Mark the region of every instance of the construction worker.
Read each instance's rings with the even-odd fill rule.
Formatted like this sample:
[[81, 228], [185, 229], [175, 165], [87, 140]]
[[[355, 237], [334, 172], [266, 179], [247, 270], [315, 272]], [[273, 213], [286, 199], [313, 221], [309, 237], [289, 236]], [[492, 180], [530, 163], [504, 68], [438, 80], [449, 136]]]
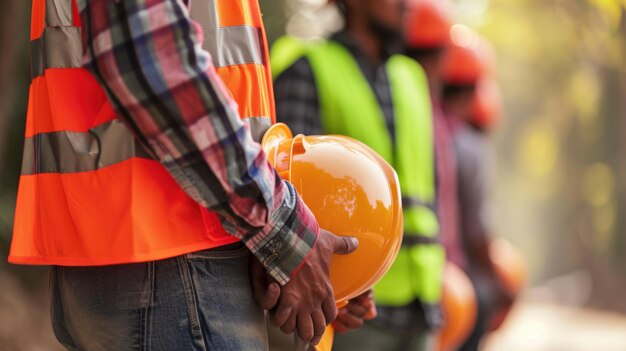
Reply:
[[463, 267], [467, 264], [459, 237], [458, 226], [458, 212], [456, 182], [456, 162], [450, 122], [442, 109], [440, 98], [441, 86], [441, 67], [446, 50], [450, 43], [450, 31], [451, 23], [448, 5], [446, 1], [438, 0], [410, 0], [405, 20], [405, 36], [406, 54], [421, 64], [428, 78], [433, 109], [435, 137], [437, 184], [437, 202], [441, 228], [441, 236], [446, 252], [447, 259], [459, 267]]
[[447, 53], [442, 66], [443, 96], [443, 105], [448, 115], [454, 118], [453, 133], [458, 164], [458, 194], [460, 231], [465, 254], [468, 259], [468, 264], [465, 269], [473, 284], [476, 291], [478, 306], [478, 312], [475, 326], [469, 338], [459, 350], [478, 351], [482, 337], [488, 333], [490, 321], [494, 313], [501, 307], [510, 306], [513, 298], [498, 278], [496, 270], [490, 257], [490, 230], [486, 217], [486, 192], [488, 185], [487, 167], [488, 168], [489, 150], [486, 133], [494, 124], [500, 111], [497, 87], [492, 77], [493, 65], [493, 53], [485, 40], [479, 37], [467, 27], [457, 25], [453, 33], [458, 35]]
[[427, 350], [432, 330], [441, 320], [439, 305], [442, 272], [445, 261], [445, 254], [440, 244], [438, 220], [434, 210], [435, 193], [432, 114], [427, 80], [421, 67], [408, 57], [394, 54], [402, 45], [402, 21], [405, 8], [403, 0], [343, 0], [335, 1], [345, 19], [345, 28], [325, 42], [305, 44], [289, 39], [280, 42], [281, 50], [272, 50], [277, 59], [275, 87], [278, 119], [288, 124], [295, 133], [314, 134], [337, 134], [350, 136], [370, 146], [396, 168], [403, 193], [405, 229], [403, 247], [389, 272], [374, 288], [378, 318], [365, 322], [363, 327], [347, 334], [335, 336], [334, 350]]
[[257, 0], [197, 0], [191, 9], [201, 25], [190, 19], [188, 1], [147, 0], [33, 0], [31, 33], [32, 75], [23, 164], [9, 262], [21, 264], [51, 265], [52, 325], [57, 339], [68, 349], [106, 350], [267, 350], [267, 339], [263, 308], [272, 309], [276, 322], [296, 317], [298, 337], [316, 344], [337, 313], [328, 271], [332, 253], [350, 253], [358, 242], [323, 231], [291, 185], [279, 178], [256, 141], [274, 120], [273, 94], [264, 32]]

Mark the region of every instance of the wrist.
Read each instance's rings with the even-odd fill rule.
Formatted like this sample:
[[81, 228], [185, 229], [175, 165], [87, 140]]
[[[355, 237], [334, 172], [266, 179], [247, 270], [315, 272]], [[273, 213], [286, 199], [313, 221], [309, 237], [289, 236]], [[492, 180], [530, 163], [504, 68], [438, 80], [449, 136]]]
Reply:
[[263, 230], [266, 234], [263, 240], [253, 252], [266, 268], [269, 274], [281, 285], [285, 285], [302, 267], [309, 258], [316, 245], [319, 234], [319, 226], [313, 215], [300, 198], [291, 184], [285, 182], [285, 196], [281, 207], [274, 211], [272, 218]]

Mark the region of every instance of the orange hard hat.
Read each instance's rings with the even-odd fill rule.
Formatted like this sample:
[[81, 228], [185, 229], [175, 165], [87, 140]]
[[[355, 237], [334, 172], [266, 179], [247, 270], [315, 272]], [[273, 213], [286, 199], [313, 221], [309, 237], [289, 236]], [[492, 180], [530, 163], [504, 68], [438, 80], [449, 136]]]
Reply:
[[478, 83], [472, 109], [473, 109], [470, 122], [482, 129], [485, 130], [489, 129], [496, 125], [502, 114], [502, 102], [499, 87], [496, 81], [490, 77], [482, 80]]
[[[517, 248], [507, 241], [503, 239], [496, 239], [491, 242], [489, 249], [489, 256], [495, 271], [496, 276], [503, 288], [513, 297], [517, 297], [525, 287], [527, 280], [527, 266], [523, 255]], [[505, 321], [512, 307], [512, 303], [498, 311], [492, 319], [490, 329], [495, 330], [499, 328]]]
[[513, 295], [517, 295], [522, 291], [526, 284], [527, 278], [527, 266], [524, 257], [520, 251], [509, 242], [504, 239], [499, 238], [492, 241], [489, 248], [489, 253], [490, 259], [494, 267], [496, 275], [509, 294]]
[[408, 4], [408, 11], [405, 20], [405, 36], [407, 45], [411, 48], [418, 48], [429, 49], [443, 47], [447, 46], [450, 42], [450, 16], [447, 2], [443, 0], [411, 0]]
[[333, 345], [335, 332], [333, 327], [330, 324], [326, 329], [318, 345], [314, 347], [314, 351], [332, 351], [332, 347]]
[[476, 321], [477, 307], [476, 296], [474, 288], [470, 280], [464, 272], [458, 267], [452, 263], [448, 263], [445, 268], [443, 280], [443, 289], [441, 303], [445, 318], [445, 323], [438, 336], [438, 351], [447, 351], [456, 350], [469, 336], [474, 327]]
[[344, 136], [293, 136], [287, 126], [279, 123], [271, 127], [263, 138], [262, 145], [270, 162], [276, 169], [281, 177], [291, 182], [315, 216], [321, 227], [337, 235], [356, 237], [359, 241], [359, 248], [353, 254], [333, 256], [330, 272], [336, 301], [340, 305], [370, 289], [387, 271], [395, 259], [401, 246], [403, 221], [399, 181], [393, 168], [381, 157], [365, 144]]
[[443, 59], [441, 75], [443, 83], [447, 85], [460, 85], [475, 84], [481, 79], [493, 71], [494, 65], [494, 57], [493, 50], [486, 40], [482, 39], [480, 36], [467, 26], [456, 24], [451, 29], [452, 44], [447, 51]]

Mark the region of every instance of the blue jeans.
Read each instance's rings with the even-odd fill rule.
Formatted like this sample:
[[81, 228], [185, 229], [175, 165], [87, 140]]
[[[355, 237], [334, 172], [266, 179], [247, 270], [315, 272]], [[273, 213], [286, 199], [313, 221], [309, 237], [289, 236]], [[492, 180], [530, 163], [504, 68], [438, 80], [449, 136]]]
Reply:
[[268, 350], [267, 334], [263, 311], [254, 301], [249, 278], [249, 252], [241, 243], [225, 247], [198, 252], [160, 261], [132, 264], [97, 267], [51, 267], [52, 318], [53, 330], [58, 340], [69, 350], [196, 350], [239, 351], [244, 350], [259, 351]]

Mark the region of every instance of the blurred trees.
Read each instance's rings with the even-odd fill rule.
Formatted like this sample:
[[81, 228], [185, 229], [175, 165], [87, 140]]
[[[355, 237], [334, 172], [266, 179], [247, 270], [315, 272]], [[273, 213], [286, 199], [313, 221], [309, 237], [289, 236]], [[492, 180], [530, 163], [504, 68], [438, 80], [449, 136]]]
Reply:
[[[505, 94], [507, 119], [497, 134], [498, 180], [495, 186], [495, 202], [498, 207], [497, 231], [522, 246], [529, 255], [536, 281], [578, 269], [588, 272], [591, 279], [591, 303], [596, 306], [626, 311], [626, 301], [617, 294], [626, 287], [624, 254], [626, 250], [624, 238], [626, 205], [626, 185], [621, 181], [626, 175], [625, 155], [626, 111], [626, 31], [625, 0], [491, 0], [485, 12], [458, 13], [461, 20], [476, 27], [492, 41], [499, 53], [499, 76]], [[484, 0], [457, 0], [458, 9]]]
[[29, 19], [30, 1], [0, 1], [0, 78], [0, 350], [58, 350], [57, 343], [53, 341], [49, 318], [47, 293], [47, 269], [21, 266], [8, 265], [6, 259], [9, 248], [14, 209], [14, 204], [21, 160], [28, 88], [30, 82], [29, 37]]
[[29, 1], [2, 1], [0, 5], [0, 49], [3, 54], [0, 57], [0, 199], [0, 252], [5, 253], [12, 220], [13, 206], [17, 181], [16, 171], [19, 167], [21, 160], [21, 138], [24, 122], [24, 118], [30, 71], [30, 64], [27, 54], [28, 40], [29, 36], [28, 13], [30, 6]]
[[[3, 54], [0, 57], [0, 249], [1, 257], [7, 257], [10, 239], [19, 169], [21, 163], [22, 137], [24, 128], [28, 89], [30, 80], [30, 61], [28, 56], [29, 28], [28, 14], [31, 4], [27, 1], [5, 1], [0, 3], [0, 49]], [[6, 259], [1, 259], [0, 268], [6, 265]]]
[[264, 22], [266, 26], [266, 30], [269, 40], [272, 41], [279, 36], [283, 34], [286, 26], [287, 17], [285, 14], [285, 1], [289, 0], [259, 0], [262, 9]]

